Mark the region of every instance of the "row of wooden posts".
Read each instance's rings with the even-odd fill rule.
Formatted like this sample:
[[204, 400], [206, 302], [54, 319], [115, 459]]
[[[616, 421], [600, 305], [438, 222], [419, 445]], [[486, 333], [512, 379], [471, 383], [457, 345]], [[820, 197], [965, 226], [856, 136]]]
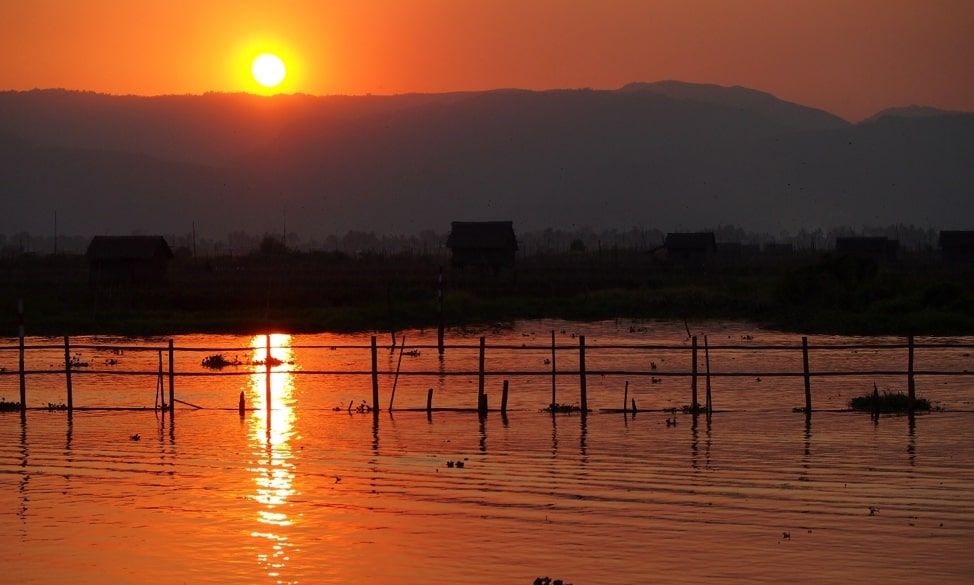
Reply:
[[[706, 335], [703, 344], [705, 369], [705, 404], [702, 408], [698, 400], [698, 337], [691, 336], [691, 412], [705, 412], [709, 415], [713, 410], [711, 377], [709, 353], [710, 349]], [[578, 340], [579, 410], [583, 413], [588, 412], [586, 357], [585, 335], [581, 335]], [[485, 389], [485, 369], [486, 337], [479, 338], [478, 392], [477, 411], [487, 412], [487, 397]], [[380, 411], [379, 396], [378, 346], [376, 336], [371, 336], [371, 356], [372, 412], [376, 414]], [[174, 342], [170, 339], [168, 343], [168, 402], [162, 401], [163, 410], [168, 409], [170, 416], [174, 414], [176, 400], [175, 391]], [[809, 417], [812, 411], [811, 376], [809, 365], [809, 347], [807, 337], [802, 337], [802, 345], [805, 412]], [[19, 360], [20, 406], [22, 411], [26, 411], [25, 342], [21, 305], [21, 314], [19, 333]], [[69, 412], [74, 410], [72, 378], [71, 347], [69, 336], [64, 336], [63, 341], [67, 402], [66, 406]], [[915, 400], [914, 337], [909, 335], [907, 342], [908, 356], [907, 370], [908, 396], [911, 403]], [[557, 403], [557, 374], [555, 332], [551, 331], [551, 406], [553, 411]], [[266, 335], [265, 377], [266, 381], [266, 405], [271, 409], [271, 378], [272, 372], [271, 335]], [[504, 379], [500, 411], [507, 412], [509, 382]], [[395, 395], [395, 384], [398, 380], [399, 372], [398, 366], [388, 409], [392, 411]], [[428, 389], [426, 411], [432, 411], [432, 389]], [[162, 391], [163, 372], [160, 351], [159, 383], [158, 390]], [[629, 411], [627, 381], [622, 411]]]

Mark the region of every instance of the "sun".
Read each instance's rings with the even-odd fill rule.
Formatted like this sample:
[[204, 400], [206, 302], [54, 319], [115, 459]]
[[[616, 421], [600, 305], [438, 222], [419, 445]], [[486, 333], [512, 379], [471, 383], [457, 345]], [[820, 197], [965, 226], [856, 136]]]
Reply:
[[287, 70], [284, 61], [276, 55], [269, 53], [264, 53], [257, 56], [253, 61], [251, 66], [251, 70], [253, 77], [257, 83], [267, 88], [274, 88], [281, 84], [284, 80], [287, 74]]

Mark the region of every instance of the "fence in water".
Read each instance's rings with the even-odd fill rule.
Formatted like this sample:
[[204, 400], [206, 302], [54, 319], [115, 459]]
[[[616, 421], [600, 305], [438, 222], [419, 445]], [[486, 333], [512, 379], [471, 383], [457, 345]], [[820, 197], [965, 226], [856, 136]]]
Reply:
[[[272, 349], [328, 350], [371, 350], [371, 364], [360, 369], [313, 370], [289, 370], [286, 374], [294, 376], [359, 376], [371, 378], [372, 401], [368, 409], [376, 415], [381, 411], [378, 376], [394, 376], [387, 409], [393, 410], [397, 383], [400, 377], [477, 377], [477, 408], [433, 408], [433, 389], [428, 390], [425, 410], [463, 410], [484, 413], [490, 411], [484, 385], [487, 377], [504, 377], [499, 411], [506, 414], [509, 389], [508, 376], [550, 377], [551, 397], [548, 407], [554, 412], [558, 409], [559, 379], [573, 378], [577, 379], [578, 412], [589, 413], [587, 380], [591, 376], [623, 376], [629, 378], [688, 378], [689, 409], [692, 413], [713, 411], [712, 379], [730, 377], [803, 378], [804, 385], [804, 413], [812, 415], [812, 380], [839, 376], [852, 377], [901, 376], [906, 379], [910, 405], [915, 399], [917, 377], [928, 376], [950, 377], [974, 375], [966, 369], [944, 370], [922, 370], [915, 367], [917, 351], [933, 349], [974, 350], [974, 343], [916, 343], [912, 335], [897, 343], [810, 344], [805, 336], [796, 344], [710, 344], [705, 335], [700, 343], [695, 335], [689, 345], [659, 344], [608, 344], [586, 345], [585, 335], [578, 336], [577, 344], [557, 344], [553, 330], [550, 344], [487, 344], [487, 337], [480, 337], [478, 344], [419, 344], [384, 346], [400, 353], [396, 370], [379, 370], [377, 357], [379, 346], [374, 335], [369, 345], [271, 345], [271, 335], [266, 335], [265, 358], [250, 365], [264, 368], [266, 375], [267, 408], [271, 408], [271, 382], [275, 360], [270, 353]], [[255, 371], [177, 371], [177, 355], [240, 351], [254, 351], [254, 347], [177, 347], [171, 339], [163, 346], [92, 344], [74, 344], [66, 335], [60, 344], [26, 344], [22, 333], [16, 345], [0, 346], [0, 352], [18, 351], [18, 370], [0, 372], [0, 376], [19, 376], [20, 404], [5, 403], [5, 407], [27, 412], [28, 376], [63, 376], [66, 399], [65, 408], [69, 413], [77, 409], [105, 409], [74, 405], [72, 377], [93, 375], [155, 377], [157, 381], [157, 399], [155, 407], [174, 415], [177, 402], [193, 408], [201, 408], [177, 398], [177, 379], [219, 376], [251, 376]], [[586, 355], [606, 350], [624, 351], [642, 354], [659, 351], [689, 352], [690, 370], [657, 371], [654, 363], [647, 369], [586, 369]], [[725, 352], [802, 352], [802, 370], [752, 371], [720, 371], [711, 368], [711, 354]], [[836, 351], [876, 350], [898, 355], [904, 369], [811, 370], [809, 354], [821, 350]], [[155, 370], [125, 370], [80, 368], [72, 361], [71, 352], [84, 349], [159, 353], [158, 366]], [[401, 371], [402, 355], [434, 348], [439, 352], [478, 351], [478, 369]], [[485, 357], [490, 350], [551, 352], [544, 370], [487, 369]], [[63, 367], [29, 370], [25, 366], [27, 352], [63, 350]], [[576, 353], [576, 369], [557, 369], [558, 357]], [[600, 409], [604, 412], [624, 412], [637, 409], [635, 402], [629, 403], [627, 383], [621, 409]], [[242, 396], [239, 409], [244, 409]]]

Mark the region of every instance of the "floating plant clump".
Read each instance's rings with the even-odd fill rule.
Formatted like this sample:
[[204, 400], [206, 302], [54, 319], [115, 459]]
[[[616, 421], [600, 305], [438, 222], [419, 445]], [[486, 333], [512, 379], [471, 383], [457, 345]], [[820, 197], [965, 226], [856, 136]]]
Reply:
[[206, 357], [201, 361], [201, 365], [206, 368], [219, 370], [231, 366], [239, 366], [243, 363], [236, 357], [229, 361], [223, 354], [215, 354]]

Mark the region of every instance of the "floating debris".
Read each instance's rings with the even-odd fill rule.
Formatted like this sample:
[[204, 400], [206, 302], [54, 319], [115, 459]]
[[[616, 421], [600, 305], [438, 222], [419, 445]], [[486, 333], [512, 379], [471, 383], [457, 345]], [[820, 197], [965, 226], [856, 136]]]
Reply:
[[130, 436], [130, 440], [135, 441], [140, 441], [141, 437], [140, 433], [136, 433]]
[[228, 360], [223, 354], [215, 354], [213, 355], [207, 356], [201, 361], [201, 365], [206, 368], [219, 370], [226, 367], [243, 365], [236, 355], [232, 360]]
[[533, 585], [573, 585], [570, 583], [566, 583], [561, 579], [552, 579], [546, 576], [544, 577], [538, 577], [534, 580]]
[[540, 411], [553, 414], [557, 413], [581, 413], [582, 411], [581, 407], [576, 404], [566, 404], [552, 403]]
[[21, 409], [21, 402], [9, 402], [5, 400], [5, 398], [0, 397], [0, 411], [12, 411]]
[[50, 401], [47, 405], [47, 411], [58, 411], [67, 410], [67, 405], [63, 403], [50, 403]]

